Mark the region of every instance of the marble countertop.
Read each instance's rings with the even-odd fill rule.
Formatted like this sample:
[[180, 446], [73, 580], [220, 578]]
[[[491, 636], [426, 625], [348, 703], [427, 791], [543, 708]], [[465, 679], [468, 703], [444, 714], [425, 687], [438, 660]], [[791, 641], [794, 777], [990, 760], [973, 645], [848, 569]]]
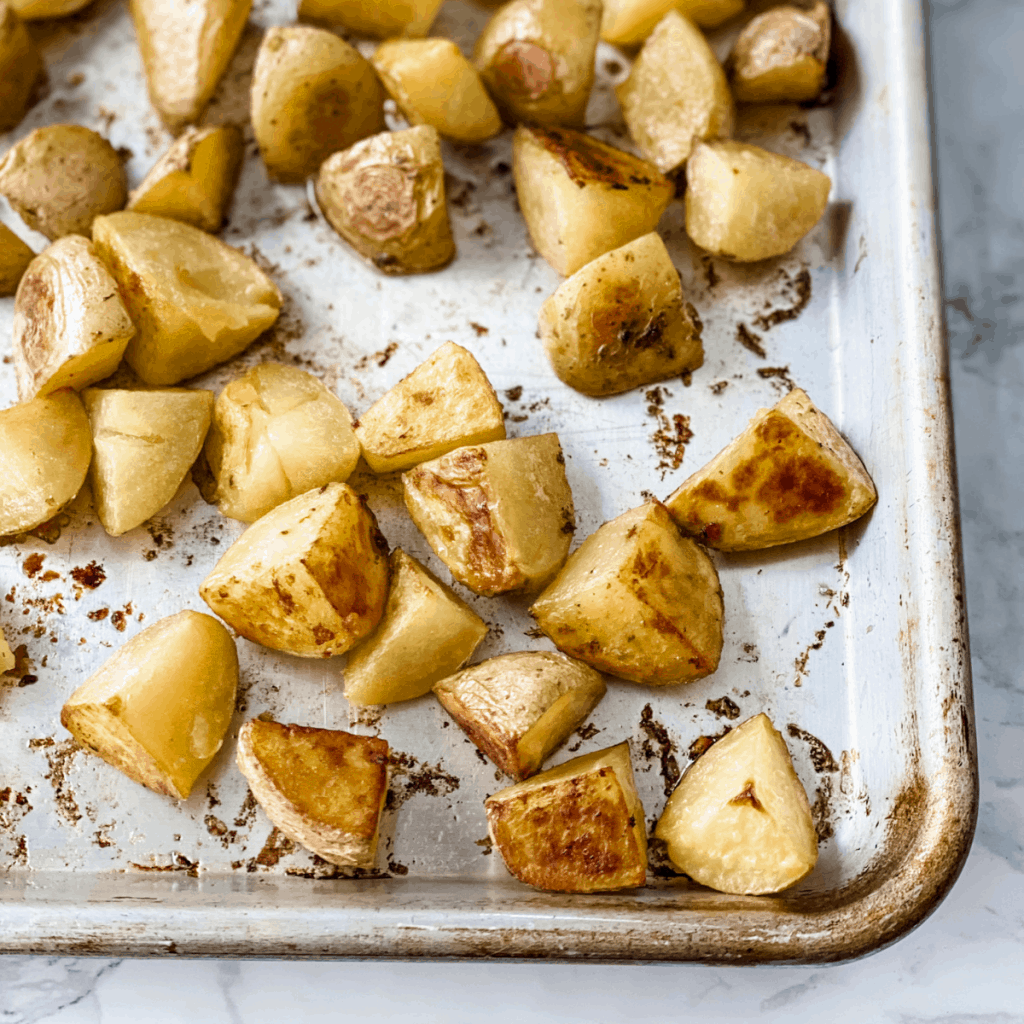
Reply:
[[933, 85], [945, 280], [981, 772], [981, 808], [976, 840], [963, 874], [946, 901], [920, 928], [890, 949], [852, 964], [829, 967], [716, 968], [699, 966], [606, 967], [529, 964], [325, 963], [100, 960], [0, 957], [0, 1023], [5, 1024], [118, 1024], [123, 1021], [247, 1024], [290, 1016], [304, 1021], [375, 1018], [379, 1021], [517, 1022], [669, 1020], [700, 1014], [705, 1020], [811, 1020], [962, 1024], [1024, 1024], [1024, 649], [1022, 568], [1024, 552], [1024, 264], [1024, 7], [1018, 0], [930, 0]]

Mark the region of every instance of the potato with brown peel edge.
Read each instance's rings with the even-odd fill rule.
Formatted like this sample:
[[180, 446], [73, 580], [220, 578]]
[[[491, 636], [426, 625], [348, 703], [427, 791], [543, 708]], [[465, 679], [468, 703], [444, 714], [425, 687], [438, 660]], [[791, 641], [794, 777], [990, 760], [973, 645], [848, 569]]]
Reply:
[[5, 225], [0, 224], [0, 296], [7, 296], [15, 294], [17, 287], [26, 270], [37, 254], [17, 235]]

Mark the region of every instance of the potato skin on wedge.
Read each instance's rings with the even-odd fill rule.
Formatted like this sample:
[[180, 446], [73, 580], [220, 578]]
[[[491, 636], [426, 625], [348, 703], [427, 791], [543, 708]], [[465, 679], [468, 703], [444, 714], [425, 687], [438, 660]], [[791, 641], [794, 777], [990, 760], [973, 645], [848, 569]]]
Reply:
[[352, 34], [381, 39], [396, 37], [421, 37], [427, 34], [443, 0], [300, 0], [298, 11], [300, 19], [340, 26]]
[[23, 240], [5, 225], [0, 224], [0, 296], [14, 295], [20, 281], [36, 254]]

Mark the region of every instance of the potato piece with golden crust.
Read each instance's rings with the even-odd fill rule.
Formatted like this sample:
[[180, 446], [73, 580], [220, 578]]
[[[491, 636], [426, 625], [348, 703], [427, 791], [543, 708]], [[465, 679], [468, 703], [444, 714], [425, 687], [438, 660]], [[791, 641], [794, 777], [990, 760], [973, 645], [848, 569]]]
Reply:
[[16, 667], [16, 659], [3, 633], [2, 629], [0, 629], [0, 673], [7, 673]]
[[654, 230], [674, 194], [674, 186], [652, 164], [580, 132], [564, 129], [518, 128], [513, 147], [513, 169], [518, 201], [534, 246], [557, 272], [568, 276], [600, 256]]
[[48, 20], [68, 17], [86, 7], [93, 0], [9, 0], [12, 7], [24, 21]]
[[697, 543], [680, 535], [664, 506], [654, 500], [603, 525], [576, 550], [552, 583], [529, 609], [541, 628], [561, 651], [620, 678], [653, 686], [690, 682], [716, 671], [723, 646], [724, 605], [718, 575], [711, 560]]
[[376, 474], [409, 469], [420, 463], [435, 459], [459, 447], [503, 440], [506, 434], [502, 407], [485, 373], [469, 350], [448, 341], [381, 398], [361, 416], [356, 430], [366, 462]]
[[817, 838], [806, 793], [796, 774], [785, 741], [766, 715], [758, 714], [727, 734], [690, 766], [669, 799], [654, 834], [666, 843], [668, 855], [673, 865], [699, 883], [725, 893], [758, 895], [778, 892], [795, 884], [812, 870], [818, 858]]
[[26, 270], [36, 256], [33, 250], [17, 235], [5, 225], [0, 224], [0, 295], [5, 296], [14, 294]]
[[664, 173], [675, 171], [686, 163], [697, 141], [731, 136], [735, 116], [733, 100], [724, 71], [701, 31], [691, 21], [672, 10], [659, 23], [647, 40], [633, 65], [629, 78], [615, 89], [632, 137], [642, 153]]
[[634, 783], [628, 744], [624, 743], [577, 758], [496, 793], [485, 801], [490, 835], [511, 874], [523, 882], [543, 890], [584, 893], [642, 887], [646, 882], [647, 847], [644, 811]]
[[602, 675], [578, 661], [551, 652], [519, 652], [496, 657], [472, 666], [435, 684], [434, 692], [441, 704], [484, 754], [506, 774], [520, 781], [538, 772], [544, 762], [586, 718], [607, 691]]
[[84, 746], [132, 779], [156, 792], [179, 800], [187, 799], [194, 785], [222, 745], [234, 712], [238, 675], [238, 660], [234, 642], [226, 629], [212, 616], [187, 610], [161, 620], [136, 635], [68, 698], [61, 711], [61, 723]]
[[16, 12], [17, 2], [2, 2], [0, 6], [0, 66], [4, 71], [0, 84], [0, 132], [6, 132], [16, 127], [24, 116], [36, 85], [44, 69], [43, 61], [37, 46]]
[[474, 62], [484, 82], [505, 119], [511, 123], [582, 126], [594, 79], [595, 54], [600, 32], [602, 0], [510, 0], [495, 13], [478, 39], [474, 51]]
[[489, 596], [508, 592], [527, 593], [538, 590], [556, 573], [565, 560], [576, 525], [571, 491], [565, 473], [564, 458], [557, 434], [552, 433], [461, 448], [403, 474], [405, 501], [412, 519], [456, 579], [478, 594]]
[[676, 0], [675, 6], [677, 11], [688, 18], [702, 28], [714, 28], [733, 18], [744, 10], [746, 6], [746, 0]]
[[93, 231], [95, 247], [118, 284], [137, 332], [125, 351], [125, 359], [143, 381], [151, 385], [171, 385], [205, 371], [241, 352], [277, 319], [283, 298], [275, 285], [249, 257], [199, 229], [171, 219], [132, 212], [123, 212], [96, 219]]
[[257, 719], [245, 723], [238, 736], [237, 763], [254, 796], [272, 823], [285, 835], [328, 862], [339, 866], [369, 869], [374, 866], [380, 819], [388, 787], [389, 743], [377, 737], [359, 736], [336, 730], [289, 725]]
[[283, 503], [247, 529], [228, 550], [200, 587], [200, 597], [239, 634], [258, 644], [302, 657], [330, 657], [347, 651], [375, 628], [383, 613], [389, 586], [388, 546], [365, 502], [346, 484], [333, 483]]
[[611, 395], [670, 378], [699, 367], [703, 364], [702, 325], [694, 306], [684, 301], [680, 278], [659, 235], [653, 232], [593, 260], [564, 282], [542, 307], [539, 322], [541, 338], [556, 374], [564, 383], [589, 396]]
[[339, 26], [356, 35], [385, 39], [401, 36], [413, 38], [425, 36], [429, 31], [443, 0], [300, 0], [298, 14], [300, 18]]

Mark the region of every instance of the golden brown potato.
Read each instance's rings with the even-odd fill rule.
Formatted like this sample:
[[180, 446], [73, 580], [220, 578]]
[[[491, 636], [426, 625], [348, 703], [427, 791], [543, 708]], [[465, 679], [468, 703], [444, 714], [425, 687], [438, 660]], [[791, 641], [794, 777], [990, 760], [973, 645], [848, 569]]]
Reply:
[[59, 124], [38, 128], [11, 148], [0, 163], [0, 192], [29, 227], [54, 240], [69, 233], [89, 236], [94, 217], [122, 209], [127, 199], [127, 179], [121, 158], [108, 141], [86, 127], [70, 124]]
[[443, 0], [300, 0], [298, 12], [300, 18], [341, 26], [352, 34], [382, 39], [400, 36], [415, 38], [425, 36], [433, 22]]
[[577, 758], [496, 793], [485, 801], [490, 835], [510, 872], [522, 882], [544, 890], [586, 893], [644, 886], [646, 880], [647, 848], [644, 812], [634, 781], [627, 742]]
[[456, 255], [445, 194], [444, 171], [437, 129], [424, 125], [404, 130], [378, 134], [326, 159], [316, 180], [316, 196], [321, 209], [333, 228], [364, 258], [379, 270], [388, 275], [430, 272], [445, 267]]
[[502, 407], [485, 373], [469, 351], [452, 342], [447, 342], [388, 392], [361, 416], [356, 430], [366, 462], [376, 474], [409, 469], [420, 463], [435, 459], [457, 448], [500, 440], [506, 437]]
[[21, 280], [16, 294], [13, 325], [13, 351], [20, 398], [24, 400], [69, 387], [80, 390], [113, 374], [136, 330], [119, 295], [118, 287], [90, 241], [76, 234], [61, 238], [33, 259]]
[[15, 294], [18, 285], [26, 270], [36, 255], [32, 249], [5, 225], [0, 224], [0, 295], [6, 296]]
[[241, 352], [276, 320], [283, 300], [280, 291], [249, 257], [195, 227], [170, 219], [132, 212], [123, 212], [96, 219], [93, 229], [95, 247], [118, 284], [137, 332], [126, 350], [125, 358], [141, 379], [151, 385], [171, 385], [205, 371]]
[[89, 421], [81, 401], [76, 392], [65, 390], [52, 395], [31, 400], [0, 412], [0, 537], [29, 531], [52, 518], [76, 496], [85, 481], [91, 458], [92, 448]]
[[666, 500], [666, 506], [682, 530], [721, 550], [753, 550], [804, 540], [848, 524], [866, 513], [878, 500], [874, 484], [859, 458], [825, 415], [818, 410], [804, 391], [795, 388], [772, 409], [761, 409], [741, 435], [687, 480]]
[[237, 763], [254, 796], [272, 823], [285, 835], [328, 862], [339, 866], [369, 869], [374, 866], [380, 819], [387, 791], [389, 755], [388, 742], [376, 737], [354, 735], [340, 731], [283, 724], [258, 719], [247, 722], [238, 734]]
[[651, 685], [677, 684], [701, 678], [715, 671], [722, 651], [724, 610], [721, 588], [715, 567], [701, 547], [679, 533], [664, 506], [654, 500], [603, 525], [574, 552], [556, 578], [534, 603], [530, 611], [545, 634], [565, 653], [620, 678]]
[[381, 43], [371, 60], [387, 91], [411, 125], [431, 125], [443, 136], [456, 143], [469, 145], [483, 142], [502, 131], [502, 121], [476, 70], [452, 40], [436, 38], [419, 40], [392, 40]]
[[433, 689], [441, 704], [472, 740], [504, 773], [520, 781], [538, 772], [546, 759], [582, 723], [604, 695], [607, 687], [600, 673], [561, 654], [546, 652], [522, 652], [493, 657], [438, 682]]
[[688, 18], [700, 27], [713, 28], [730, 19], [744, 9], [746, 0], [605, 0], [601, 32], [601, 38], [610, 43], [625, 47], [635, 46], [643, 42], [667, 13], [674, 10]]
[[384, 91], [371, 65], [356, 49], [331, 32], [306, 25], [268, 28], [259, 50], [253, 74], [251, 97], [252, 125], [269, 176], [285, 182], [298, 182], [315, 173], [328, 156], [384, 129]]
[[333, 483], [283, 503], [247, 529], [227, 551], [200, 587], [200, 597], [240, 635], [264, 646], [302, 657], [330, 657], [346, 651], [374, 630], [383, 613], [389, 586], [388, 546], [365, 502], [346, 484]]
[[10, 0], [10, 4], [22, 19], [26, 21], [54, 19], [68, 17], [85, 7], [94, 0]]
[[387, 704], [419, 697], [429, 692], [435, 683], [457, 671], [465, 664], [488, 632], [488, 626], [466, 604], [415, 560], [397, 548], [391, 555], [391, 585], [384, 614], [376, 630], [349, 654], [345, 675], [345, 695], [350, 704], [358, 706]]
[[707, 251], [726, 259], [744, 262], [761, 260], [786, 253], [812, 229], [824, 213], [831, 187], [831, 178], [801, 162], [743, 143], [724, 141], [696, 145], [687, 168], [687, 187], [685, 195], [686, 230], [692, 240]]
[[542, 307], [540, 315], [540, 334], [555, 372], [564, 383], [589, 396], [611, 395], [673, 377], [703, 365], [702, 325], [693, 306], [685, 302], [679, 276], [659, 235], [653, 232], [593, 260], [564, 282]]
[[644, 45], [627, 80], [615, 89], [626, 123], [640, 151], [665, 174], [684, 166], [696, 141], [731, 136], [734, 120], [734, 104], [724, 71], [700, 30], [690, 21], [676, 11], [670, 11], [659, 23]]
[[82, 396], [90, 421], [93, 439], [93, 458], [90, 470], [90, 481], [99, 519], [108, 534], [118, 536], [138, 526], [159, 512], [174, 497], [201, 449], [211, 420], [213, 401], [212, 391], [186, 389], [137, 391], [88, 389]]
[[765, 714], [758, 714], [727, 734], [691, 765], [670, 797], [654, 834], [666, 843], [671, 864], [699, 883], [726, 893], [759, 895], [778, 892], [795, 884], [812, 870], [818, 858], [817, 839], [806, 794], [796, 774], [785, 741]]
[[688, 18], [702, 28], [714, 28], [739, 14], [746, 7], [746, 0], [676, 0], [675, 6], [677, 11]]
[[422, 464], [402, 475], [406, 503], [413, 521], [456, 579], [474, 591], [487, 596], [510, 592], [526, 593], [540, 589], [564, 563], [575, 527], [574, 509], [558, 435], [553, 433], [460, 448], [436, 460]]
[[600, 33], [602, 0], [510, 0], [495, 13], [477, 41], [474, 53], [476, 67], [502, 114], [511, 123], [582, 126], [594, 79], [595, 52]]
[[44, 69], [44, 65], [39, 50], [16, 12], [17, 2], [2, 2], [0, 6], [0, 66], [4, 71], [0, 84], [0, 132], [6, 132], [16, 127], [24, 117], [35, 87]]
[[233, 716], [238, 678], [238, 661], [234, 643], [228, 631], [211, 616], [191, 611], [183, 611], [155, 623], [131, 639], [66, 701], [61, 712], [61, 723], [83, 745], [133, 780], [160, 794], [180, 800], [187, 799], [195, 783], [220, 748]]
[[2, 629], [0, 629], [0, 673], [6, 673], [15, 668], [16, 663], [16, 659], [3, 633]]
[[513, 151], [513, 168], [518, 200], [534, 246], [556, 271], [569, 276], [599, 256], [654, 230], [674, 194], [674, 186], [650, 163], [584, 134], [566, 129], [540, 129], [521, 127], [516, 132]]

